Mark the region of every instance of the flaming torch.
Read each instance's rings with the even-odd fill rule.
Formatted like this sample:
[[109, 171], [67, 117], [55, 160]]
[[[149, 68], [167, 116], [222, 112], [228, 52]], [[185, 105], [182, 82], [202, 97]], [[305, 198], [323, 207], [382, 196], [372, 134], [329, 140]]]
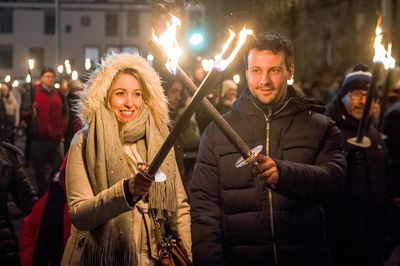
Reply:
[[[167, 62], [166, 66], [170, 73], [175, 75], [177, 79], [179, 79], [192, 94], [196, 93], [197, 87], [184, 71], [182, 70], [178, 64], [178, 58], [171, 59], [171, 56], [175, 56], [180, 54], [180, 50], [175, 37], [175, 30], [171, 31], [166, 31], [164, 34], [172, 34], [166, 38], [163, 34], [159, 39], [153, 33], [153, 39], [149, 43], [153, 50]], [[223, 118], [207, 98], [202, 99], [202, 104], [208, 112], [213, 120], [223, 133], [241, 154], [243, 156], [237, 162], [235, 167], [241, 167], [252, 161], [262, 150], [262, 145], [256, 147], [251, 150], [232, 128]], [[252, 31], [245, 28], [243, 28], [239, 35], [237, 45], [231, 55], [230, 59], [229, 59], [224, 62], [229, 62], [228, 60], [233, 60], [234, 56], [239, 50], [241, 45], [245, 42], [247, 35], [252, 34]], [[230, 30], [230, 36], [227, 42], [224, 46], [223, 50], [227, 49], [236, 35]], [[216, 61], [221, 60], [221, 57], [215, 57]], [[172, 61], [176, 63], [173, 65], [169, 65]], [[171, 48], [169, 47], [175, 47], [175, 50]], [[230, 63], [226, 64], [225, 68]]]
[[381, 26], [381, 17], [379, 17], [376, 28], [375, 33], [376, 34], [374, 44], [374, 48], [375, 52], [373, 60], [374, 63], [371, 81], [369, 85], [368, 90], [367, 96], [362, 115], [358, 128], [356, 137], [351, 138], [347, 140], [347, 142], [358, 147], [367, 148], [371, 146], [371, 142], [369, 138], [365, 136], [366, 125], [370, 115], [372, 102], [374, 94], [376, 90], [377, 83], [379, 79], [383, 65], [384, 59], [386, 55], [386, 50], [382, 44], [383, 36]]
[[34, 96], [32, 82], [32, 74], [31, 74], [34, 67], [35, 61], [34, 59], [29, 59], [28, 62], [28, 74], [26, 78], [26, 82], [30, 85], [29, 86], [31, 101], [31, 105], [33, 104], [34, 100], [33, 98]]
[[[190, 102], [173, 128], [156, 155], [153, 159], [148, 168], [148, 175], [151, 176], [155, 175], [161, 164], [186, 124], [206, 95], [218, 76], [220, 72], [224, 71], [229, 64], [235, 57], [244, 43], [246, 38], [247, 34], [240, 34], [235, 47], [233, 49], [230, 55], [225, 58], [227, 51], [233, 44], [234, 36], [235, 35], [232, 31], [231, 34], [227, 41], [224, 45], [220, 54], [216, 57], [217, 59], [213, 69], [210, 71], [192, 97]], [[179, 56], [175, 53], [173, 47], [178, 47], [176, 40], [168, 43], [164, 34], [169, 34], [173, 33], [175, 37], [175, 29], [168, 28], [167, 31], [158, 38], [153, 34], [154, 42], [166, 44], [166, 52], [169, 56], [166, 65], [167, 69], [172, 73], [176, 74], [179, 68], [178, 65], [178, 60]], [[172, 26], [175, 27], [178, 23], [176, 17], [172, 19]], [[186, 75], [187, 80], [186, 80], [185, 84], [191, 81]], [[178, 54], [180, 54], [180, 49], [177, 48]], [[153, 42], [153, 47], [157, 45]]]

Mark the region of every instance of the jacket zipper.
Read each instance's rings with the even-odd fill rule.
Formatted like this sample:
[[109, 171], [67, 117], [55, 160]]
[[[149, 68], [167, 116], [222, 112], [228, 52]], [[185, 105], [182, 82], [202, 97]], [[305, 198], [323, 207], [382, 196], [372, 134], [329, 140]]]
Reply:
[[[278, 265], [277, 248], [277, 246], [275, 238], [274, 215], [273, 202], [273, 195], [271, 190], [268, 186], [268, 192], [269, 206], [271, 231], [273, 248], [274, 258], [275, 265]], [[266, 122], [266, 146], [265, 144], [266, 150], [266, 156], [270, 157], [270, 150], [269, 152], [270, 144], [270, 123], [271, 119], [272, 111], [269, 107], [268, 109], [268, 116], [265, 116], [265, 113], [264, 115]]]
[[[274, 215], [273, 202], [273, 196], [272, 191], [270, 187], [268, 187], [269, 210], [270, 214], [270, 222], [271, 226], [270, 227], [271, 231], [273, 248], [274, 260], [275, 266], [279, 265], [278, 264], [277, 245], [275, 237]], [[268, 115], [265, 115], [265, 114], [257, 105], [254, 101], [254, 99], [253, 98], [253, 103], [257, 109], [261, 111], [265, 119], [266, 123], [266, 141], [265, 146], [266, 152], [266, 156], [270, 157], [270, 125], [271, 119], [273, 112], [272, 108], [268, 108], [267, 111]], [[281, 112], [289, 103], [292, 99], [293, 98], [289, 98], [283, 105], [281, 108], [274, 113], [275, 115]]]

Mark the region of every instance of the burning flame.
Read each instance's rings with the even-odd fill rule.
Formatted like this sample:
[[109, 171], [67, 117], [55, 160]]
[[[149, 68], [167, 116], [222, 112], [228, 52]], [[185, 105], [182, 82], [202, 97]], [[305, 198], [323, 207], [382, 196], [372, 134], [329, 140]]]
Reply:
[[392, 48], [392, 44], [391, 41], [388, 45], [388, 49], [385, 60], [384, 61], [384, 65], [385, 69], [393, 69], [395, 66], [396, 61], [391, 55]]
[[176, 74], [178, 63], [179, 58], [182, 53], [182, 51], [177, 42], [176, 37], [176, 28], [181, 25], [181, 21], [176, 16], [171, 16], [171, 20], [168, 24], [168, 27], [166, 31], [162, 33], [158, 38], [153, 30], [152, 36], [153, 40], [160, 45], [168, 56], [167, 63], [165, 64], [167, 68], [171, 73]]
[[33, 59], [29, 59], [28, 61], [28, 65], [30, 70], [33, 70], [35, 62], [35, 60]]
[[245, 28], [247, 27], [243, 27], [243, 28], [240, 32], [238, 38], [238, 40], [235, 47], [227, 59], [223, 59], [222, 55], [223, 56], [228, 48], [231, 44], [235, 35], [230, 29], [231, 34], [227, 41], [224, 45], [221, 54], [220, 54], [215, 57], [216, 61], [215, 68], [220, 71], [223, 71], [233, 60], [235, 58], [241, 47], [245, 42], [247, 38], [247, 36], [252, 34], [253, 32], [252, 30], [248, 29]]
[[[158, 37], [155, 34], [153, 29], [152, 39], [163, 48], [165, 53], [168, 55], [166, 66], [171, 73], [176, 74], [178, 63], [179, 58], [182, 52], [180, 48], [176, 39], [176, 27], [181, 25], [179, 20], [176, 16], [172, 16], [167, 30]], [[233, 60], [235, 58], [241, 47], [245, 42], [247, 36], [252, 34], [253, 31], [244, 27], [243, 27], [238, 36], [236, 45], [229, 56], [225, 60], [223, 57], [234, 40], [236, 35], [233, 31], [229, 30], [230, 35], [228, 39], [223, 46], [222, 50], [220, 54], [215, 56], [215, 61], [214, 68], [219, 71], [223, 71]]]
[[378, 18], [377, 26], [375, 31], [375, 35], [374, 48], [375, 52], [373, 60], [374, 63], [383, 63], [386, 53], [386, 51], [382, 43], [383, 37], [383, 32], [381, 26], [381, 17]]
[[376, 37], [375, 36], [374, 46], [375, 52], [373, 60], [374, 63], [381, 63], [383, 64], [385, 69], [394, 68], [395, 66], [395, 60], [391, 55], [392, 45], [390, 42], [388, 45], [388, 49], [387, 51], [382, 43], [383, 39], [383, 31], [381, 27], [381, 17], [378, 18], [377, 26], [375, 31]]

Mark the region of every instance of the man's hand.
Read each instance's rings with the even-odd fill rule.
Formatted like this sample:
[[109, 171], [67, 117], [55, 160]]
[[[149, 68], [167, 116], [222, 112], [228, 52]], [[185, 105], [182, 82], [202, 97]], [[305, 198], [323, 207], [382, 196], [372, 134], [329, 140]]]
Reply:
[[276, 164], [271, 158], [261, 154], [258, 154], [256, 158], [253, 163], [253, 170], [254, 176], [259, 178], [260, 179], [265, 181], [269, 185], [275, 186], [277, 183], [279, 178], [279, 174], [278, 169]]
[[148, 176], [148, 170], [147, 172], [148, 165], [142, 163], [138, 165], [138, 166], [141, 171], [134, 176], [129, 179], [129, 190], [131, 194], [137, 196], [137, 195], [141, 196], [145, 196], [148, 193], [152, 183], [155, 180]]

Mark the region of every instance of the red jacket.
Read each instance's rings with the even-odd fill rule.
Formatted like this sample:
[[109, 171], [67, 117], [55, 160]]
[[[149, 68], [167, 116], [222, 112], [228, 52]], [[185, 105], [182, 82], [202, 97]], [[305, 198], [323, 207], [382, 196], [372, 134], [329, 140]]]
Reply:
[[57, 90], [53, 90], [47, 93], [40, 84], [35, 88], [36, 90], [34, 100], [36, 106], [37, 114], [36, 121], [37, 123], [36, 132], [34, 132], [34, 137], [38, 137], [44, 139], [56, 141], [61, 141], [64, 135], [66, 129], [67, 121], [67, 111], [63, 97]]

